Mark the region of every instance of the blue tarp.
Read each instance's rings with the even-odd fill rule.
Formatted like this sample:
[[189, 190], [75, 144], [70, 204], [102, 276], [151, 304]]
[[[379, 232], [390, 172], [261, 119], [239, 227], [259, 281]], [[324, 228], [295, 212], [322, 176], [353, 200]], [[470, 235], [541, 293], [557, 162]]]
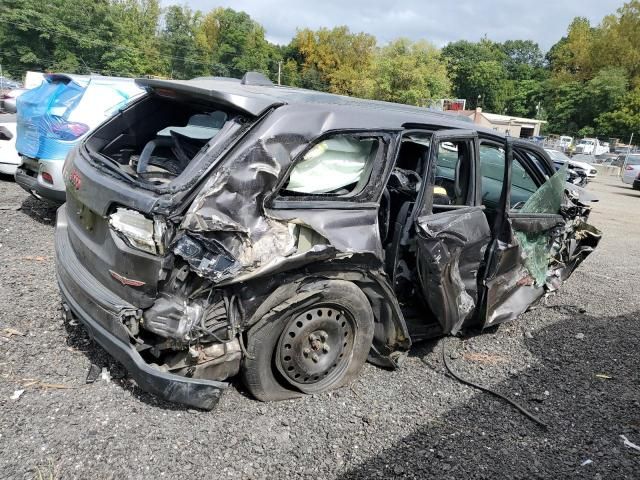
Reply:
[[140, 88], [136, 86], [133, 79], [93, 76], [57, 75], [47, 75], [40, 86], [24, 93], [17, 100], [17, 133], [16, 148], [20, 154], [33, 158], [52, 160], [64, 160], [67, 154], [87, 133], [143, 92]]

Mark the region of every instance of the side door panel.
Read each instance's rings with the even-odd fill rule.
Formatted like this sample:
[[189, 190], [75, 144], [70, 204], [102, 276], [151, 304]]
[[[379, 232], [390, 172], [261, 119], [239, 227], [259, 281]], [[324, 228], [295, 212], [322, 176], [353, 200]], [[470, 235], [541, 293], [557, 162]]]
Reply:
[[[456, 333], [477, 313], [478, 299], [478, 274], [491, 238], [491, 231], [482, 206], [477, 206], [476, 178], [477, 164], [477, 136], [476, 132], [441, 131], [434, 134], [430, 151], [428, 180], [417, 203], [416, 214], [413, 220], [416, 231], [417, 269], [422, 293], [440, 324], [444, 333]], [[438, 151], [442, 143], [450, 150], [455, 142], [466, 142], [470, 148], [468, 163], [466, 205], [434, 205], [434, 191], [438, 173], [442, 176], [442, 169], [438, 165]], [[464, 170], [456, 163], [454, 170], [457, 178], [458, 172]]]
[[[515, 319], [543, 295], [548, 273], [554, 250], [561, 246], [555, 241], [560, 237], [566, 222], [563, 216], [559, 214], [564, 191], [566, 170], [562, 169], [545, 181], [523, 202], [520, 196], [524, 190], [522, 180], [513, 177], [515, 164], [520, 168], [525, 165], [530, 173], [531, 179], [542, 182], [541, 171], [535, 172], [536, 164], [526, 162], [525, 156], [519, 156], [519, 163], [515, 163], [514, 153], [517, 143], [508, 138], [505, 147], [505, 171], [501, 202], [502, 211], [495, 226], [496, 236], [489, 250], [485, 278], [484, 327]], [[517, 198], [515, 204], [513, 192]]]
[[488, 244], [491, 238], [491, 232], [485, 215], [481, 207], [474, 207], [467, 208], [419, 217], [416, 221], [417, 243], [417, 268], [423, 294], [435, 316], [439, 321], [445, 333], [457, 333], [466, 321], [475, 313], [478, 299], [477, 275]]

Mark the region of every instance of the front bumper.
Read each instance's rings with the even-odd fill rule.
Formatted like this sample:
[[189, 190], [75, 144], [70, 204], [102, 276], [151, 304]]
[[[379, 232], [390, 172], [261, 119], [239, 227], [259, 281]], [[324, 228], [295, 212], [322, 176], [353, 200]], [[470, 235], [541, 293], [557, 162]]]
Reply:
[[130, 342], [128, 332], [122, 321], [123, 317], [134, 314], [137, 308], [121, 299], [102, 284], [81, 264], [74, 252], [68, 236], [68, 228], [65, 205], [58, 210], [55, 238], [55, 246], [57, 279], [64, 302], [72, 314], [82, 322], [91, 336], [110, 354], [123, 365], [142, 389], [169, 401], [207, 410], [212, 409], [217, 403], [224, 389], [228, 387], [229, 383], [189, 378], [161, 371], [146, 363]]

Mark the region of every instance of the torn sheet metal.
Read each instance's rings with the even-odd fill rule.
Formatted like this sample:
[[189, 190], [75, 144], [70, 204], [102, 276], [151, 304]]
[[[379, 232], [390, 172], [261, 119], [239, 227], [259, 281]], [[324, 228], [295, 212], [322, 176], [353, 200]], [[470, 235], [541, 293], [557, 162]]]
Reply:
[[424, 295], [434, 315], [441, 325], [444, 333], [456, 334], [473, 313], [478, 299], [477, 282], [477, 274], [484, 257], [486, 247], [492, 235], [484, 213], [481, 209], [472, 207], [465, 214], [459, 211], [447, 212], [418, 218], [418, 271]]
[[[268, 263], [275, 257], [287, 257], [295, 251], [295, 240], [286, 222], [278, 222], [264, 215], [264, 203], [266, 195], [275, 187], [281, 166], [262, 142], [235, 158], [232, 165], [227, 164], [207, 182], [200, 195], [185, 216], [180, 227], [190, 234], [199, 234], [200, 240], [206, 239], [205, 247], [212, 245], [216, 246], [209, 261], [219, 258], [220, 249], [224, 250], [226, 257], [234, 266], [234, 273], [256, 269]], [[207, 275], [207, 268], [200, 268], [195, 271], [203, 276], [218, 280], [228, 277], [228, 273], [221, 276], [215, 274]], [[182, 257], [182, 250], [178, 249], [176, 253]], [[190, 264], [198, 260], [192, 257]], [[212, 272], [217, 271], [217, 267], [213, 267]]]
[[486, 281], [487, 289], [485, 327], [508, 321], [514, 320], [547, 292], [551, 292], [559, 288], [577, 266], [595, 249], [602, 235], [600, 231], [586, 222], [590, 212], [589, 204], [595, 200], [594, 196], [572, 186], [567, 189], [559, 171], [537, 191], [543, 194], [534, 194], [522, 209], [510, 215], [513, 238], [511, 243], [498, 242], [492, 267], [494, 271], [488, 272]]
[[[381, 258], [382, 254], [376, 220], [377, 209], [338, 209], [327, 203], [327, 209], [309, 209], [301, 202], [300, 209], [290, 208], [273, 210], [267, 208], [268, 201], [277, 193], [281, 173], [289, 168], [294, 159], [322, 132], [329, 128], [334, 118], [325, 112], [320, 113], [307, 110], [304, 121], [296, 122], [297, 112], [290, 112], [287, 119], [275, 119], [270, 126], [256, 132], [257, 139], [242, 145], [228, 157], [207, 182], [185, 215], [179, 227], [191, 240], [180, 240], [181, 245], [174, 249], [175, 253], [188, 261], [199, 275], [217, 281], [230, 279], [229, 271], [222, 272], [217, 264], [220, 253], [216, 247], [205, 261], [205, 265], [196, 265], [199, 260], [186, 254], [186, 244], [192, 242], [194, 235], [198, 233], [200, 245], [204, 237], [217, 247], [223, 248], [234, 267], [237, 279], [245, 279], [253, 272], [273, 271], [288, 258], [307, 252], [311, 256], [320, 255], [320, 251], [348, 254], [356, 252], [369, 252]], [[360, 164], [364, 156], [362, 149], [340, 139], [320, 143], [323, 147], [312, 155], [311, 161], [333, 151], [347, 149], [355, 162]], [[301, 231], [303, 236], [319, 242], [314, 245], [304, 245], [301, 252], [299, 248]], [[278, 134], [284, 127], [288, 133], [284, 135]], [[295, 229], [295, 225], [303, 226], [305, 230]], [[304, 232], [314, 232], [311, 238]]]

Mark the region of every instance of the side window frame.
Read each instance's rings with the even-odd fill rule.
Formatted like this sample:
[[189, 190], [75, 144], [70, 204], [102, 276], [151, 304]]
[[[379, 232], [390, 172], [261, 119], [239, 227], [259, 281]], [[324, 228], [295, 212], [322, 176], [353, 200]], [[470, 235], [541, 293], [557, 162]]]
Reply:
[[[399, 145], [401, 130], [340, 129], [327, 131], [310, 141], [294, 159], [281, 175], [276, 186], [266, 200], [265, 204], [267, 208], [280, 209], [360, 208], [367, 207], [377, 208], [386, 180], [393, 166]], [[380, 145], [372, 160], [373, 164], [368, 180], [360, 191], [350, 196], [305, 194], [288, 196], [281, 194], [285, 185], [293, 170], [299, 162], [303, 161], [306, 154], [319, 143], [334, 136], [347, 135], [365, 138], [376, 138]]]
[[[477, 181], [477, 205], [483, 205], [483, 183], [481, 157], [481, 149], [483, 145], [491, 146], [491, 148], [502, 149], [504, 157], [504, 163], [502, 171], [502, 176], [498, 198], [497, 202], [498, 206], [497, 210], [501, 208], [501, 203], [502, 191], [505, 181], [505, 174], [507, 167], [507, 150], [505, 142], [490, 138], [481, 136], [478, 140]], [[510, 187], [509, 189], [509, 196], [510, 194]]]
[[521, 151], [520, 152], [516, 146], [513, 153], [513, 157], [511, 166], [511, 170], [509, 192], [509, 209], [513, 211], [512, 201], [514, 181], [514, 166], [517, 162], [529, 177], [534, 184], [536, 188], [529, 197], [535, 193], [545, 182], [546, 178], [542, 177], [539, 170], [535, 166], [534, 161]]
[[433, 191], [435, 185], [435, 181], [437, 165], [436, 164], [439, 145], [448, 141], [466, 141], [470, 148], [470, 165], [469, 180], [467, 186], [467, 198], [464, 205], [458, 205], [438, 206], [439, 211], [447, 211], [466, 209], [477, 205], [478, 192], [477, 188], [478, 184], [479, 158], [478, 151], [479, 145], [477, 132], [474, 130], [433, 130], [429, 157], [428, 170], [415, 204], [422, 207], [414, 209], [414, 219], [419, 216], [430, 215], [434, 214]]
[[[524, 168], [528, 169], [528, 173], [535, 179], [539, 187], [551, 176], [556, 173], [552, 161], [546, 152], [538, 150], [534, 145], [525, 144], [522, 140], [516, 140], [513, 144], [514, 150], [514, 154], [518, 155], [523, 158]], [[543, 167], [548, 170], [541, 172], [529, 155], [537, 156]]]
[[[555, 169], [551, 170], [549, 163], [552, 163], [547, 154], [539, 150], [533, 145], [531, 145], [522, 140], [510, 138], [502, 139], [483, 135], [479, 136], [478, 149], [478, 176], [479, 204], [482, 204], [482, 180], [480, 160], [480, 145], [485, 144], [505, 149], [505, 175], [508, 167], [509, 175], [503, 178], [503, 191], [505, 182], [508, 182], [508, 188], [502, 195], [506, 194], [506, 198], [500, 197], [500, 205], [505, 207], [507, 211], [518, 212], [511, 208], [512, 189], [513, 177], [513, 166], [515, 162], [519, 163], [533, 181], [538, 189], [555, 173]], [[542, 167], [548, 170], [543, 172], [529, 155], [533, 155], [539, 157]], [[510, 157], [507, 152], [511, 153]], [[511, 165], [507, 165], [509, 161]]]

